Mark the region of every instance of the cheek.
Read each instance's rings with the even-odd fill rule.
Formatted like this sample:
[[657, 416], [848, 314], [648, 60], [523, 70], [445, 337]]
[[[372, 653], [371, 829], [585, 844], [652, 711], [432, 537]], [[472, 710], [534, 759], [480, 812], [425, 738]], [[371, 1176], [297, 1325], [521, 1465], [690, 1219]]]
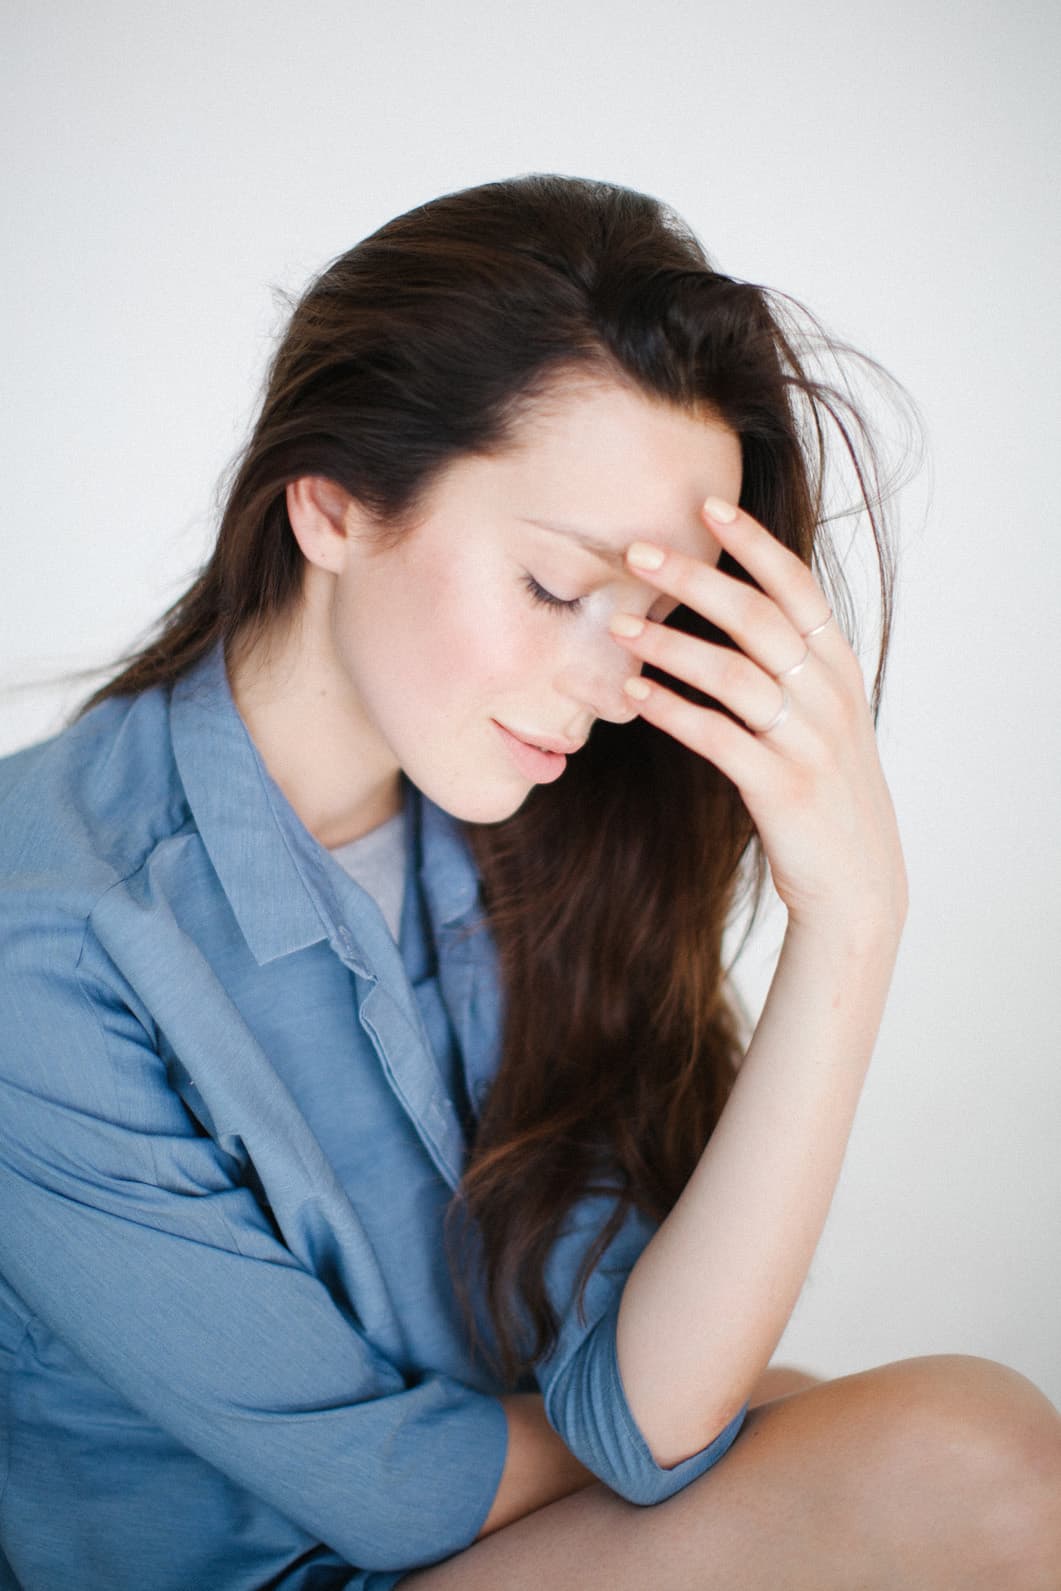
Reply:
[[548, 657], [544, 639], [526, 615], [498, 603], [485, 606], [476, 612], [471, 623], [463, 623], [448, 641], [449, 654], [460, 660], [460, 669], [465, 683], [472, 694], [481, 698], [502, 693], [510, 695], [522, 686], [531, 685]]
[[459, 699], [481, 701], [500, 691], [511, 693], [541, 661], [546, 637], [520, 602], [520, 594], [506, 591], [498, 581], [489, 581], [480, 570], [451, 571], [424, 588], [425, 597], [417, 615], [408, 614], [400, 631], [402, 659], [398, 667], [405, 678], [416, 677], [425, 698], [437, 703]]

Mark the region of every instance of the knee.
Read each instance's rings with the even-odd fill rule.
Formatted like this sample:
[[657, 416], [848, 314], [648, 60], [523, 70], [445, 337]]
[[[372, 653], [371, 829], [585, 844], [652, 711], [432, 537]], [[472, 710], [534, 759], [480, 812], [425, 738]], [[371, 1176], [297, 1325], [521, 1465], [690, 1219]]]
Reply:
[[887, 1406], [885, 1458], [908, 1485], [924, 1486], [943, 1517], [950, 1517], [985, 1566], [996, 1564], [1001, 1583], [1015, 1591], [1049, 1591], [1056, 1586], [1061, 1553], [1061, 1417], [1043, 1393], [1021, 1373], [988, 1359], [962, 1355], [935, 1355], [881, 1367]]

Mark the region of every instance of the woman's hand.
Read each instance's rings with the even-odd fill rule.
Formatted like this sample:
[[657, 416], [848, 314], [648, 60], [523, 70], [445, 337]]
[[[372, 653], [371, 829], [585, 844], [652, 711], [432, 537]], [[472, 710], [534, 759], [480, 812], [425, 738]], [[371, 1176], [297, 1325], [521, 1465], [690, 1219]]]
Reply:
[[[901, 929], [906, 911], [906, 874], [894, 810], [879, 761], [873, 723], [859, 662], [831, 615], [825, 595], [808, 567], [747, 513], [708, 498], [704, 517], [718, 543], [763, 587], [761, 592], [705, 562], [663, 547], [660, 567], [651, 570], [637, 559], [643, 542], [627, 547], [628, 566], [650, 586], [677, 599], [730, 635], [741, 650], [732, 650], [645, 619], [636, 638], [612, 633], [639, 661], [653, 665], [718, 700], [743, 721], [689, 702], [659, 683], [639, 676], [625, 686], [643, 717], [718, 767], [739, 789], [762, 840], [776, 889], [795, 924]], [[789, 709], [776, 727], [763, 734], [783, 706], [782, 687]], [[808, 639], [803, 638], [826, 620], [825, 628]], [[799, 671], [777, 679], [805, 659]]]

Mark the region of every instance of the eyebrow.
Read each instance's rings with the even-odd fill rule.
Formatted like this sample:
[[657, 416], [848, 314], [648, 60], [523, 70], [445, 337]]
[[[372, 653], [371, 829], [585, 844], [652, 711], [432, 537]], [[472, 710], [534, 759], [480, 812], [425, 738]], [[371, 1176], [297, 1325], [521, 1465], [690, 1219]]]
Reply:
[[536, 527], [561, 536], [573, 541], [595, 554], [606, 562], [616, 567], [625, 568], [625, 546], [637, 538], [633, 533], [625, 540], [622, 548], [617, 550], [613, 544], [598, 538], [576, 527], [526, 516], [519, 516], [522, 521]]

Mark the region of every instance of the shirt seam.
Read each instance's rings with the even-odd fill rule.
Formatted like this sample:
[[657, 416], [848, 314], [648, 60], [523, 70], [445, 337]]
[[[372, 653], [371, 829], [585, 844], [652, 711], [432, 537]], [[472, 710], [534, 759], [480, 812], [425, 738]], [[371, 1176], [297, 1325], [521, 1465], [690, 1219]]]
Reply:
[[[81, 964], [91, 925], [91, 910], [85, 919], [81, 942], [74, 966], [74, 974], [78, 992], [91, 1014], [103, 1055], [109, 1058], [110, 1046], [97, 1009], [85, 985]], [[145, 1149], [150, 1177], [156, 1185], [164, 1185], [153, 1143], [148, 1138]], [[119, 1093], [114, 1091], [114, 1104], [122, 1125], [138, 1139], [143, 1138], [131, 1120]], [[93, 904], [93, 912], [104, 898], [116, 888], [126, 883], [145, 867], [154, 848], [138, 867], [126, 874], [102, 892]], [[242, 1257], [246, 1257], [246, 1251], [240, 1243], [236, 1231], [222, 1210], [220, 1217], [234, 1250]], [[153, 1054], [158, 1055], [158, 1050], [144, 1030]]]
[[[109, 1044], [97, 1009], [86, 988], [79, 966], [74, 969], [78, 993], [90, 1013], [96, 1034], [104, 1057], [109, 1059]], [[129, 1119], [123, 1102], [115, 1088], [112, 1093], [116, 1113], [120, 1116], [122, 1127], [130, 1131], [135, 1140], [140, 1140], [143, 1135], [136, 1131]], [[159, 1183], [159, 1168], [153, 1147], [149, 1140], [141, 1150], [142, 1159], [146, 1156], [146, 1168], [155, 1184]]]
[[187, 811], [180, 824], [157, 837], [143, 855], [120, 872], [108, 858], [107, 863], [114, 873], [112, 879], [92, 897], [82, 915], [83, 925], [82, 937], [74, 963], [75, 973], [79, 969], [83, 955], [88, 932], [92, 925], [92, 918], [105, 898], [115, 890], [127, 884], [144, 870], [161, 845], [175, 838], [190, 824], [194, 833], [199, 833], [192, 814]]

